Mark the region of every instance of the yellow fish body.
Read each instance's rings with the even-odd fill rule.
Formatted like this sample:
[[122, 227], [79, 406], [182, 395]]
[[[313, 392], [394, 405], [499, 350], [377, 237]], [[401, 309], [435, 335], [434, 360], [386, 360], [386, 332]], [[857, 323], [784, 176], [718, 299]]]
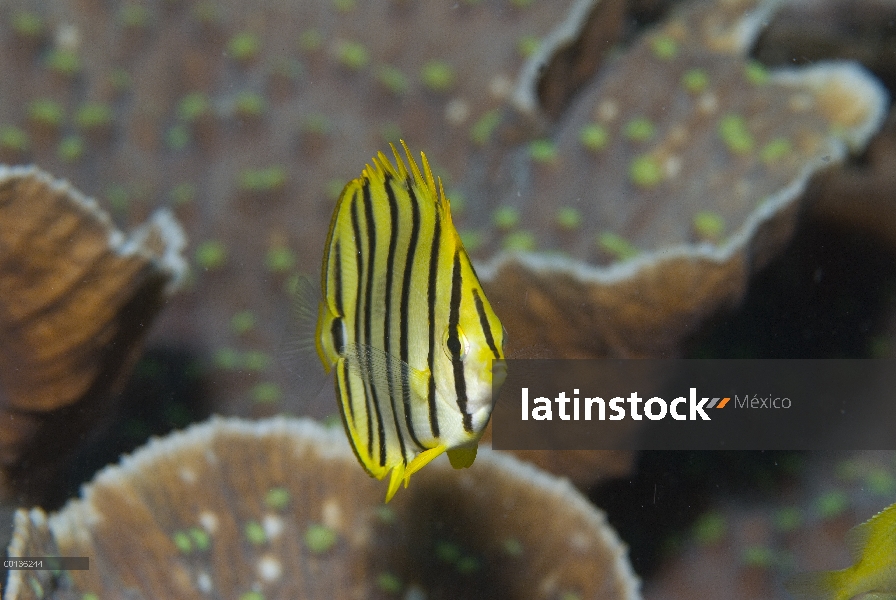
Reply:
[[866, 522], [852, 529], [848, 537], [855, 564], [845, 569], [834, 571], [802, 574], [787, 583], [788, 590], [796, 596], [819, 599], [846, 600], [867, 593], [869, 598], [882, 599], [886, 598], [896, 600], [896, 503], [886, 508]]
[[453, 224], [447, 199], [440, 180], [435, 181], [426, 158], [422, 153], [422, 174], [403, 141], [409, 169], [393, 145], [396, 167], [381, 153], [343, 190], [335, 208], [324, 252], [316, 337], [317, 350], [327, 372], [334, 371], [336, 391], [343, 423], [357, 458], [370, 475], [380, 479], [392, 471], [386, 501], [390, 500], [403, 480], [406, 487], [411, 475], [446, 450], [455, 469], [469, 466], [475, 459], [477, 444], [491, 414], [493, 374], [501, 383], [505, 332], [489, 303]]

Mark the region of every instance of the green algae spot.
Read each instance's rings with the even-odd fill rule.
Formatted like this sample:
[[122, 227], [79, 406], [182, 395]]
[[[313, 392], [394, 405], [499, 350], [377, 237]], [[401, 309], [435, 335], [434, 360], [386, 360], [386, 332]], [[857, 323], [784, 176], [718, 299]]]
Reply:
[[75, 162], [82, 158], [85, 150], [85, 145], [83, 140], [80, 136], [74, 135], [70, 135], [63, 138], [59, 143], [57, 150], [57, 154], [62, 161], [70, 163]]
[[792, 532], [801, 526], [803, 522], [803, 516], [801, 510], [796, 507], [784, 507], [777, 510], [773, 517], [773, 524], [778, 531], [785, 533]]
[[172, 536], [172, 540], [180, 553], [185, 554], [192, 552], [193, 546], [191, 539], [187, 532], [181, 531], [176, 531]]
[[131, 88], [132, 80], [129, 73], [124, 68], [116, 67], [108, 74], [107, 81], [115, 93], [119, 94]]
[[25, 131], [18, 127], [10, 125], [5, 125], [0, 128], [0, 148], [8, 151], [23, 152], [27, 150], [30, 146], [30, 141], [28, 135]]
[[339, 43], [336, 50], [336, 54], [339, 61], [343, 66], [354, 71], [358, 71], [366, 67], [370, 60], [369, 54], [365, 46], [357, 42], [345, 41]]
[[64, 117], [64, 111], [61, 105], [54, 100], [45, 98], [35, 100], [30, 103], [27, 110], [29, 119], [38, 124], [51, 127], [58, 127], [62, 124]]
[[409, 89], [410, 85], [408, 78], [401, 70], [394, 66], [390, 65], [381, 65], [377, 70], [377, 81], [388, 91], [397, 96], [406, 94]]
[[332, 121], [326, 115], [319, 113], [312, 113], [302, 117], [300, 128], [303, 133], [311, 135], [325, 136], [331, 132], [332, 128]]
[[518, 208], [511, 206], [500, 206], [492, 213], [492, 221], [495, 226], [500, 229], [507, 230], [516, 227], [520, 219], [520, 212]]
[[728, 526], [724, 516], [716, 512], [708, 512], [700, 517], [695, 524], [693, 528], [693, 534], [698, 544], [705, 545], [710, 545], [719, 541], [726, 535]]
[[287, 507], [290, 501], [290, 493], [285, 487], [274, 487], [269, 490], [265, 497], [264, 501], [267, 506], [276, 510], [281, 510]]
[[873, 468], [864, 476], [864, 482], [873, 494], [884, 496], [891, 496], [896, 490], [896, 478], [889, 472], [885, 469], [881, 468]]
[[176, 150], [182, 150], [191, 142], [191, 135], [189, 129], [184, 124], [178, 124], [171, 127], [166, 131], [165, 138], [166, 145], [169, 149]]
[[397, 518], [395, 511], [389, 507], [384, 505], [379, 505], [375, 510], [376, 515], [380, 522], [384, 524], [389, 525], [394, 524]]
[[46, 57], [46, 64], [48, 68], [58, 74], [70, 77], [77, 75], [81, 70], [82, 67], [80, 59], [76, 53], [70, 50], [61, 49], [57, 48], [50, 51]]
[[119, 184], [110, 184], [105, 191], [106, 198], [113, 210], [120, 212], [126, 211], [130, 202], [130, 194], [126, 188]]
[[135, 4], [129, 3], [122, 6], [119, 10], [117, 16], [117, 20], [122, 26], [130, 28], [143, 28], [147, 26], [151, 18], [151, 14], [148, 8], [140, 4]]
[[554, 162], [557, 157], [557, 151], [556, 146], [551, 140], [541, 139], [531, 141], [528, 148], [530, 158], [535, 162], [544, 164]]
[[748, 567], [767, 569], [771, 567], [777, 563], [777, 557], [775, 552], [770, 548], [766, 546], [749, 546], [742, 551], [741, 558], [741, 562]]
[[575, 230], [581, 228], [583, 219], [580, 211], [573, 207], [560, 207], [556, 213], [555, 218], [557, 225], [563, 229], [570, 230]]
[[450, 542], [442, 541], [436, 544], [435, 551], [436, 557], [440, 560], [447, 563], [453, 563], [459, 559], [461, 555], [461, 549], [455, 544]]
[[262, 525], [255, 521], [249, 521], [244, 528], [244, 534], [247, 541], [254, 545], [261, 545], [267, 541], [267, 535]]
[[191, 203], [195, 198], [197, 194], [196, 185], [186, 182], [176, 185], [169, 193], [169, 198], [172, 203], [176, 205], [185, 205]]
[[113, 117], [113, 112], [111, 107], [107, 104], [95, 102], [88, 102], [80, 106], [75, 115], [75, 122], [78, 127], [82, 129], [94, 129], [108, 126], [112, 123]]
[[533, 251], [536, 247], [536, 240], [535, 236], [532, 232], [523, 230], [525, 231], [518, 231], [508, 234], [503, 240], [502, 244], [503, 248], [509, 251]]
[[511, 0], [511, 3], [514, 7], [522, 9], [523, 8], [527, 8], [533, 4], [534, 0]]
[[389, 143], [398, 144], [403, 137], [400, 126], [394, 122], [385, 122], [380, 128], [380, 135], [385, 142]]
[[250, 392], [253, 402], [261, 404], [266, 404], [278, 402], [282, 398], [283, 394], [279, 385], [273, 382], [261, 382], [252, 387], [251, 392]]
[[481, 117], [476, 122], [471, 128], [470, 133], [470, 138], [473, 143], [480, 146], [485, 145], [490, 139], [492, 134], [502, 120], [501, 111], [498, 109], [494, 109], [487, 112]]
[[340, 12], [344, 13], [353, 10], [357, 4], [356, 0], [332, 0], [334, 8]]
[[682, 76], [681, 83], [685, 90], [692, 94], [696, 94], [705, 90], [709, 84], [709, 75], [706, 70], [699, 68], [693, 68], [685, 72]]
[[34, 39], [40, 36], [44, 30], [44, 23], [42, 18], [35, 13], [27, 11], [19, 10], [13, 15], [12, 22], [12, 29], [17, 35], [23, 38], [29, 38]]
[[733, 114], [729, 114], [722, 117], [718, 126], [718, 134], [728, 149], [731, 153], [741, 154], [749, 152], [754, 148], [754, 140], [748, 129], [745, 118], [739, 115]]
[[510, 556], [517, 557], [522, 555], [524, 550], [521, 542], [517, 538], [511, 537], [504, 540], [502, 544], [502, 549], [504, 553]]
[[630, 165], [629, 170], [629, 177], [632, 183], [641, 188], [650, 188], [659, 184], [663, 179], [664, 174], [662, 167], [657, 159], [649, 155], [644, 154], [635, 158]]
[[342, 419], [340, 415], [336, 414], [330, 414], [322, 419], [322, 425], [329, 429], [342, 429]]
[[220, 240], [207, 240], [198, 245], [195, 252], [195, 260], [198, 266], [203, 270], [212, 271], [218, 270], [224, 266], [227, 260], [227, 253], [226, 246]]
[[177, 117], [184, 122], [191, 123], [206, 115], [210, 109], [210, 103], [207, 96], [201, 92], [191, 92], [183, 97], [178, 104], [176, 111]]
[[720, 239], [725, 229], [725, 222], [722, 216], [710, 211], [700, 211], [694, 216], [693, 223], [694, 230], [700, 239], [709, 240], [716, 240]]
[[261, 592], [255, 591], [250, 591], [244, 593], [239, 596], [239, 600], [265, 600], [265, 596]]
[[345, 187], [346, 184], [344, 180], [340, 179], [331, 179], [326, 183], [325, 193], [326, 197], [332, 200], [336, 200], [340, 195]]
[[581, 594], [571, 591], [566, 591], [560, 596], [560, 600], [582, 600]]
[[254, 59], [258, 54], [260, 50], [260, 41], [257, 35], [250, 32], [241, 32], [234, 35], [229, 41], [227, 47], [229, 54], [236, 60], [240, 62], [248, 62]]
[[287, 247], [281, 246], [270, 248], [266, 255], [265, 262], [266, 268], [270, 271], [276, 273], [283, 273], [289, 271], [295, 266], [296, 260], [295, 252]]
[[308, 29], [302, 32], [299, 37], [299, 48], [305, 52], [313, 52], [319, 49], [323, 43], [323, 36], [318, 29]]
[[789, 139], [782, 137], [777, 137], [766, 144], [760, 151], [760, 158], [767, 166], [780, 160], [791, 153], [793, 149]]
[[535, 53], [539, 48], [541, 44], [541, 40], [537, 36], [531, 35], [524, 35], [518, 39], [516, 46], [520, 56], [524, 58], [528, 58], [535, 54]]
[[314, 554], [321, 554], [330, 550], [336, 543], [338, 539], [337, 533], [332, 529], [321, 524], [310, 524], [306, 530], [304, 536], [304, 541], [307, 548]]
[[463, 575], [469, 575], [481, 569], [481, 563], [477, 558], [470, 556], [462, 556], [456, 563], [456, 568], [459, 573]]
[[270, 356], [266, 353], [258, 350], [250, 350], [245, 352], [242, 358], [242, 363], [246, 370], [257, 372], [262, 372], [268, 369], [272, 361]]
[[224, 347], [215, 351], [212, 360], [215, 367], [224, 370], [237, 370], [241, 365], [241, 358], [239, 353], [234, 348]]
[[188, 529], [188, 534], [193, 543], [198, 551], [204, 551], [209, 549], [211, 542], [209, 534], [203, 529], [196, 527]]
[[633, 141], [640, 142], [646, 141], [652, 138], [655, 133], [655, 128], [653, 124], [649, 119], [643, 117], [639, 117], [631, 120], [626, 123], [624, 129], [624, 135], [629, 139]]
[[581, 128], [579, 135], [579, 141], [583, 147], [591, 151], [598, 151], [606, 147], [609, 142], [609, 133], [606, 128], [599, 124], [595, 123], [589, 123]]
[[240, 187], [243, 191], [254, 193], [271, 192], [279, 190], [285, 187], [287, 179], [287, 172], [284, 166], [277, 165], [273, 165], [265, 168], [244, 170], [240, 176]]
[[426, 87], [435, 92], [444, 92], [449, 90], [454, 84], [456, 77], [455, 71], [451, 65], [444, 61], [436, 60], [432, 60], [424, 64], [421, 70], [420, 75], [421, 80]]
[[462, 244], [467, 251], [468, 252], [474, 252], [482, 246], [484, 242], [484, 236], [482, 232], [477, 230], [460, 230], [459, 234]]
[[597, 242], [600, 249], [620, 260], [632, 258], [639, 254], [638, 249], [630, 242], [618, 234], [611, 232], [603, 232], [598, 235]]
[[230, 320], [230, 329], [237, 335], [243, 335], [254, 328], [256, 321], [255, 313], [250, 310], [243, 310], [233, 315]]
[[832, 490], [821, 495], [814, 501], [814, 509], [817, 515], [823, 520], [833, 519], [839, 516], [845, 512], [849, 506], [849, 498], [845, 492], [838, 490]]
[[401, 580], [394, 574], [388, 572], [384, 572], [377, 575], [376, 584], [378, 589], [385, 593], [399, 593], [402, 588]]
[[651, 40], [650, 45], [654, 56], [662, 60], [671, 60], [677, 56], [679, 49], [679, 45], [672, 37], [665, 35], [657, 35]]
[[88, 593], [84, 593], [81, 597], [81, 600], [99, 600], [99, 595], [96, 594], [91, 592], [86, 592]]
[[237, 96], [235, 103], [235, 110], [236, 114], [244, 117], [257, 118], [266, 112], [267, 104], [264, 98], [259, 94], [252, 92], [243, 92]]
[[465, 209], [467, 205], [466, 195], [462, 191], [455, 189], [448, 189], [445, 194], [449, 201], [452, 214], [462, 213]]
[[770, 78], [769, 72], [764, 65], [756, 61], [750, 61], [744, 68], [744, 74], [748, 82], [754, 85], [763, 85], [767, 84]]

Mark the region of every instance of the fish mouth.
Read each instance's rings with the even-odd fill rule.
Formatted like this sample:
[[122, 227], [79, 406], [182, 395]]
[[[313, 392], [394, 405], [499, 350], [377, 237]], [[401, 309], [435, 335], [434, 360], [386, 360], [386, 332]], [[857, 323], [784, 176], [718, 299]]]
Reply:
[[502, 386], [506, 379], [507, 375], [507, 366], [505, 360], [492, 360], [492, 406], [496, 402]]

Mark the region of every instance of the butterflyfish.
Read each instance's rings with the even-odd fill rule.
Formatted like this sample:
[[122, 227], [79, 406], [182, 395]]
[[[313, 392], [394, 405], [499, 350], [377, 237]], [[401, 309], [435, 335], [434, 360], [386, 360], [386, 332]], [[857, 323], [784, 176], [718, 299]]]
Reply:
[[788, 591], [801, 598], [845, 600], [859, 596], [870, 598], [896, 600], [896, 503], [886, 508], [866, 522], [852, 529], [848, 535], [848, 542], [852, 551], [854, 565], [841, 570], [800, 574], [787, 583]]
[[469, 467], [475, 459], [477, 444], [492, 412], [492, 385], [503, 382], [505, 329], [489, 303], [454, 225], [441, 179], [434, 179], [425, 154], [421, 153], [422, 172], [402, 140], [407, 165], [393, 145], [394, 166], [381, 151], [343, 190], [335, 207], [324, 251], [321, 280], [321, 293], [315, 337], [317, 352], [327, 372], [334, 372], [336, 393], [343, 425], [359, 463], [371, 476], [382, 479], [391, 472], [386, 501], [392, 498], [403, 481], [406, 488], [412, 474], [446, 451], [453, 468]]

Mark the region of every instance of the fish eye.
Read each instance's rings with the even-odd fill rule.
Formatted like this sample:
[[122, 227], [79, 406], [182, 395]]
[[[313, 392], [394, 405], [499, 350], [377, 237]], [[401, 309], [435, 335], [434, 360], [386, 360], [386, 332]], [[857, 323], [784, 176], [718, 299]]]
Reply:
[[452, 359], [464, 359], [469, 350], [469, 343], [461, 327], [457, 326], [455, 330], [456, 335], [451, 335], [451, 328], [446, 328], [443, 340], [443, 347], [448, 357]]

